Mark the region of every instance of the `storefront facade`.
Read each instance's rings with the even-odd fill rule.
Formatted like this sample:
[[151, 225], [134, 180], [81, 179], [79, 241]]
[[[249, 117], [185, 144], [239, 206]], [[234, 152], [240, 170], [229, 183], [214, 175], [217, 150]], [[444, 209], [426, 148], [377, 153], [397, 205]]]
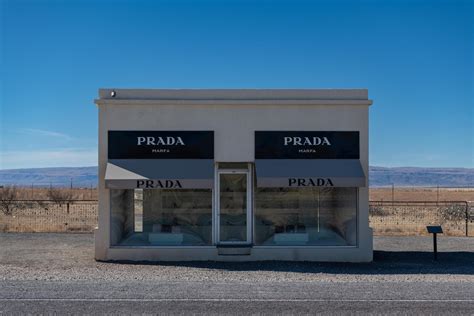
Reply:
[[99, 224], [95, 234], [96, 260], [135, 260], [172, 261], [195, 260], [240, 261], [261, 260], [338, 261], [364, 262], [372, 260], [372, 233], [368, 221], [368, 108], [372, 104], [365, 89], [276, 90], [165, 90], [101, 89], [96, 103], [99, 109]]

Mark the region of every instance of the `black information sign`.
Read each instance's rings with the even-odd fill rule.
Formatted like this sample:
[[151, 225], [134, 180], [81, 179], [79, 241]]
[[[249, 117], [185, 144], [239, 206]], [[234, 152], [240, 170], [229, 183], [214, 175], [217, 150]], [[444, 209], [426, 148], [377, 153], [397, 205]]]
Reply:
[[108, 131], [108, 158], [111, 159], [214, 159], [214, 131]]
[[359, 159], [359, 131], [259, 131], [255, 131], [255, 158], [258, 159]]

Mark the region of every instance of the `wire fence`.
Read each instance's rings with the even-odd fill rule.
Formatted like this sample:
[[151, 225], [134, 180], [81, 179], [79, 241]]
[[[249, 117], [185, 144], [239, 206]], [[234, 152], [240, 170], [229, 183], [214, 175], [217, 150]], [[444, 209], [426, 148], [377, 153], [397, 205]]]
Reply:
[[97, 225], [98, 221], [98, 204], [96, 200], [69, 201], [60, 203], [47, 200], [23, 200], [14, 202], [9, 214], [0, 213], [0, 232], [92, 232]]
[[370, 201], [369, 216], [370, 225], [373, 229], [375, 235], [427, 235], [426, 225], [442, 225], [445, 236], [469, 236], [474, 235], [474, 217], [468, 201], [435, 202], [431, 201]]
[[[465, 201], [436, 202], [430, 201], [371, 201], [369, 209], [369, 221], [375, 235], [391, 235], [396, 236], [427, 235], [426, 225], [442, 225], [445, 235], [452, 236], [474, 236], [474, 206]], [[0, 232], [92, 232], [97, 225], [98, 217], [98, 205], [96, 200], [84, 200], [61, 202], [46, 200], [19, 200], [12, 202], [8, 214], [4, 211], [0, 213]]]

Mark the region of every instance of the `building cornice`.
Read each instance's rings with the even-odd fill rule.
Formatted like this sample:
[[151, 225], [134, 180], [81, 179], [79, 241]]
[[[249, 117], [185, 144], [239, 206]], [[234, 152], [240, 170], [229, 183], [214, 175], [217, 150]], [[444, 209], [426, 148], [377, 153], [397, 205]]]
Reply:
[[99, 105], [113, 104], [120, 105], [363, 105], [367, 106], [372, 104], [372, 100], [368, 99], [368, 93], [367, 89], [99, 89], [99, 99], [95, 99], [95, 103]]
[[96, 99], [95, 102], [98, 105], [178, 105], [290, 105], [294, 106], [299, 105], [334, 105], [369, 106], [372, 104], [372, 100], [303, 100], [299, 99], [289, 100], [276, 99], [264, 100], [260, 99], [254, 100], [249, 99], [247, 100], [209, 99], [190, 100], [186, 99], [106, 99]]

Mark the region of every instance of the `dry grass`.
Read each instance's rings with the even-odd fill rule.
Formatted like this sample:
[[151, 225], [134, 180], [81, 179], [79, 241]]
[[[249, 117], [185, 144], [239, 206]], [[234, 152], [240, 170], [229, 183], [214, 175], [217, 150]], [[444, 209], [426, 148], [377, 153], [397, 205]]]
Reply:
[[[438, 193], [438, 188], [399, 188], [395, 187], [393, 196], [395, 201], [470, 201], [474, 201], [474, 188], [440, 188]], [[370, 188], [369, 193], [369, 199], [372, 201], [392, 201], [392, 188]]]
[[[17, 200], [49, 200], [48, 191], [51, 189], [47, 187], [43, 188], [37, 188], [17, 187]], [[67, 188], [52, 188], [55, 190], [66, 193], [71, 195], [74, 200], [98, 200], [98, 192], [96, 188], [75, 188], [71, 189]]]
[[[465, 220], [457, 220], [441, 221], [431, 216], [419, 216], [415, 219], [409, 216], [404, 217], [396, 215], [386, 217], [374, 216], [370, 216], [370, 227], [372, 227], [374, 235], [379, 236], [428, 236], [426, 228], [427, 225], [441, 225], [443, 228], [444, 236], [466, 236], [466, 224]], [[468, 236], [474, 236], [474, 224], [471, 220], [468, 224]]]

